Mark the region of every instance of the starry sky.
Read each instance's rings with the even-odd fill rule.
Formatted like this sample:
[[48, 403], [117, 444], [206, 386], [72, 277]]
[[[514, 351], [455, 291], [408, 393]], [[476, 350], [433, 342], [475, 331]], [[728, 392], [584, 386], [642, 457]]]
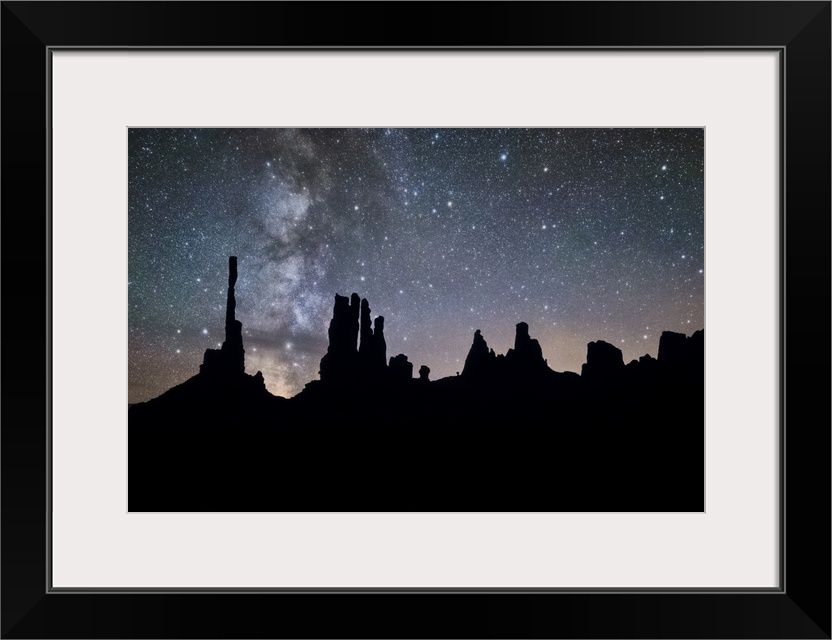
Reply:
[[235, 129], [131, 128], [128, 135], [128, 356], [129, 402], [147, 401], [198, 372], [204, 351], [223, 342], [228, 256], [238, 255], [237, 318], [242, 321], [247, 373], [262, 371], [270, 392], [291, 397], [317, 376], [335, 296], [356, 293], [368, 299], [373, 316], [384, 315], [388, 357], [404, 352], [416, 369], [427, 364], [433, 380], [461, 371], [476, 328], [499, 354], [512, 347], [516, 322], [526, 321], [553, 370], [580, 372], [588, 342], [602, 338], [623, 350], [625, 363], [646, 353], [656, 356], [662, 330], [690, 333], [704, 327], [704, 130], [695, 128], [629, 129], [419, 129]]

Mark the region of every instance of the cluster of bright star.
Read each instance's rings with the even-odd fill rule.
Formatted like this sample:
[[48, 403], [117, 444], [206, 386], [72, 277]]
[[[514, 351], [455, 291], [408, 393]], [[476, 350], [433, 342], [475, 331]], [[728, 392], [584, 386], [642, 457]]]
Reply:
[[602, 339], [620, 346], [627, 361], [649, 352], [655, 356], [662, 329], [690, 333], [704, 325], [704, 137], [699, 129], [181, 129], [130, 129], [129, 136], [129, 381], [131, 402], [149, 399], [196, 373], [205, 348], [216, 348], [223, 340], [228, 255], [238, 255], [237, 316], [243, 323], [247, 371], [262, 370], [271, 392], [291, 396], [317, 377], [335, 294], [358, 293], [369, 300], [373, 315], [384, 315], [388, 354], [406, 353], [415, 366], [429, 365], [433, 379], [461, 371], [475, 329], [481, 329], [490, 346], [502, 354], [512, 345], [516, 322], [526, 321], [553, 369], [580, 371], [589, 341]]

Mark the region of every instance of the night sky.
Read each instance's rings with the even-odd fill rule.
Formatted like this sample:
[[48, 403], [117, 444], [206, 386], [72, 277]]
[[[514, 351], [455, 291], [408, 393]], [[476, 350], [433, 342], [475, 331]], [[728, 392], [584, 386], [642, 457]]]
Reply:
[[553, 370], [580, 372], [588, 342], [602, 338], [623, 350], [625, 363], [646, 353], [656, 356], [662, 330], [690, 333], [704, 327], [704, 131], [700, 129], [129, 129], [129, 402], [148, 400], [197, 373], [205, 350], [223, 342], [228, 256], [238, 255], [237, 318], [242, 321], [247, 373], [262, 371], [270, 392], [291, 397], [318, 376], [319, 363], [327, 348], [327, 330], [336, 294], [367, 297], [373, 316], [384, 315], [388, 357], [405, 352], [416, 370], [425, 363], [433, 380], [461, 371], [476, 328], [498, 354], [512, 347], [516, 322], [526, 321]]

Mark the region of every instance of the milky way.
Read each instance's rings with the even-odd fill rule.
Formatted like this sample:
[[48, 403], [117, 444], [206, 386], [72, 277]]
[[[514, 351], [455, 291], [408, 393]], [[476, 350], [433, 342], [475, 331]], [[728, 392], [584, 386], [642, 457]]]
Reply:
[[388, 356], [405, 353], [416, 368], [428, 364], [432, 380], [461, 371], [476, 328], [499, 354], [512, 346], [516, 322], [526, 321], [553, 370], [580, 371], [589, 341], [603, 339], [621, 348], [626, 362], [647, 353], [656, 356], [661, 330], [691, 333], [704, 326], [704, 130], [691, 129], [142, 129], [129, 130], [129, 400], [148, 400], [197, 373], [205, 348], [216, 348], [223, 341], [228, 255], [238, 255], [237, 316], [243, 323], [247, 373], [263, 372], [269, 390], [290, 397], [318, 376], [335, 294], [357, 293], [369, 301], [373, 316], [384, 315]]

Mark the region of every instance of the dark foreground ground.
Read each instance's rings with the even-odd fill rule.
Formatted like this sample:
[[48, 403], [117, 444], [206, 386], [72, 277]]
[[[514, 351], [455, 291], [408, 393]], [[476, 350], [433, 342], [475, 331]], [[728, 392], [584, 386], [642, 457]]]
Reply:
[[129, 408], [129, 511], [702, 511], [704, 507], [704, 388], [701, 371], [655, 372], [592, 383], [577, 375], [556, 373], [532, 380], [471, 381], [459, 376], [431, 382], [413, 380], [331, 388], [317, 381], [293, 399], [277, 398], [258, 388], [245, 373], [233, 382], [195, 377], [153, 401]]

